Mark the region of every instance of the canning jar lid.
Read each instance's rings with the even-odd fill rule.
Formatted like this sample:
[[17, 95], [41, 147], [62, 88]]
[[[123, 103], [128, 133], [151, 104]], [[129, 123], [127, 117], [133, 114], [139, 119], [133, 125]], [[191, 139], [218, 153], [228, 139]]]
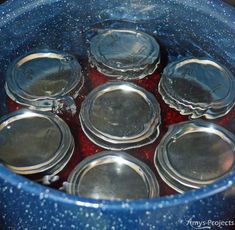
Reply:
[[92, 65], [96, 67], [98, 71], [110, 77], [121, 79], [140, 79], [144, 77], [153, 73], [156, 69], [160, 61], [160, 47], [156, 40], [151, 36], [143, 32], [132, 30], [123, 30], [112, 29], [108, 30], [98, 30], [97, 34], [92, 37], [90, 41], [90, 50], [88, 51], [89, 59]]
[[68, 97], [74, 98], [78, 96], [79, 91], [83, 85], [83, 76], [81, 71], [81, 67], [75, 57], [70, 54], [56, 51], [44, 50], [29, 53], [16, 59], [9, 67], [7, 73], [5, 87], [7, 94], [10, 98], [20, 104], [31, 107], [36, 110], [49, 111], [53, 110], [53, 107], [56, 107], [60, 100], [67, 96]]
[[118, 142], [114, 140], [111, 140], [107, 141], [103, 139], [105, 138], [101, 138], [89, 131], [91, 130], [87, 129], [85, 125], [81, 122], [81, 124], [83, 131], [88, 138], [94, 143], [99, 146], [105, 149], [116, 150], [124, 150], [138, 148], [149, 144], [154, 142], [160, 134], [159, 125], [153, 124], [148, 133], [143, 137], [131, 140], [128, 142], [129, 141]]
[[235, 102], [235, 84], [234, 77], [230, 71], [227, 68], [216, 62], [207, 58], [184, 58], [169, 64], [164, 70], [159, 85], [159, 91], [166, 103], [180, 112], [184, 115], [191, 115], [192, 118], [196, 118], [204, 116], [208, 119], [214, 119], [225, 115], [231, 110]]
[[96, 88], [89, 94], [83, 102], [81, 107], [80, 118], [83, 130], [92, 141], [105, 148], [116, 149], [126, 149], [135, 147], [141, 143], [144, 145], [154, 140], [159, 134], [159, 126], [161, 122], [160, 111], [160, 107], [155, 97], [144, 89], [132, 83], [119, 81], [121, 82], [110, 82]]
[[113, 200], [128, 199], [138, 199], [151, 198], [159, 196], [159, 186], [156, 177], [147, 165], [136, 158], [124, 152], [116, 151], [104, 151], [89, 157], [84, 160], [77, 165], [68, 178], [68, 183], [66, 187], [66, 191], [71, 194], [92, 198], [97, 199]]
[[54, 175], [63, 169], [72, 155], [74, 148], [74, 140], [69, 128], [65, 122], [56, 115], [49, 112], [37, 112], [25, 109], [22, 109], [7, 115], [0, 120], [0, 159], [7, 167], [16, 173], [25, 175], [38, 174], [45, 174]]
[[219, 179], [235, 168], [235, 136], [224, 128], [215, 124], [201, 120], [197, 120], [193, 121], [189, 121], [177, 124], [170, 127], [166, 135], [164, 136], [156, 150], [155, 157], [155, 165], [160, 175], [164, 181], [176, 190], [180, 192], [183, 192], [193, 188], [199, 188], [205, 185], [210, 184]]

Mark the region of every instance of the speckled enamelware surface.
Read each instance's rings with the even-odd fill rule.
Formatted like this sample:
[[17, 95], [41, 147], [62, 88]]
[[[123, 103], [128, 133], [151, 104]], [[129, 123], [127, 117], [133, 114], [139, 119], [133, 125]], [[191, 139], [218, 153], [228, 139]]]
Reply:
[[[86, 48], [83, 43], [83, 31], [93, 24], [106, 20], [127, 20], [133, 22], [128, 24], [131, 28], [135, 27], [158, 36], [159, 40], [167, 49], [170, 61], [182, 56], [191, 55], [204, 56], [202, 55], [213, 56], [235, 74], [235, 9], [219, 0], [137, 0], [120, 1], [114, 0], [78, 0], [9, 0], [0, 6], [0, 90], [1, 94], [0, 115], [7, 114], [6, 99], [4, 88], [4, 75], [8, 65], [16, 57], [32, 49], [46, 48], [63, 50], [75, 54], [78, 58], [86, 54]], [[192, 221], [206, 221], [210, 220], [221, 221], [233, 221], [235, 210], [235, 172], [231, 172], [226, 178], [200, 190], [188, 192], [182, 195], [163, 197], [157, 199], [125, 202], [97, 201], [73, 196], [41, 186], [25, 179], [10, 172], [0, 165], [0, 225], [2, 229], [26, 229], [30, 230], [35, 229], [192, 229]], [[120, 22], [114, 23], [114, 27], [119, 27]], [[234, 124], [231, 124], [231, 129], [234, 133]]]

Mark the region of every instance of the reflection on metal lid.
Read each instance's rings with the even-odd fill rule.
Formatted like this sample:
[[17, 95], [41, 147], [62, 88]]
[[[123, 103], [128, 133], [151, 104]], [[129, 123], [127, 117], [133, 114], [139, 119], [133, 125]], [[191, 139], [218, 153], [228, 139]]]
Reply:
[[235, 168], [235, 136], [231, 133], [218, 125], [200, 120], [195, 120], [182, 123], [171, 126], [167, 134], [163, 138], [157, 148], [155, 156], [155, 164], [160, 174], [167, 183], [180, 192], [185, 191], [191, 188], [197, 188], [212, 183], [226, 174]]
[[41, 110], [51, 110], [55, 103], [55, 101], [67, 96], [76, 97], [83, 84], [83, 76], [81, 72], [81, 67], [73, 55], [53, 51], [39, 51], [34, 53], [30, 53], [15, 60], [8, 69], [5, 88], [9, 97], [20, 104], [33, 107], [34, 109]]
[[153, 73], [157, 67], [160, 60], [160, 48], [156, 40], [151, 36], [145, 33], [132, 30], [101, 30], [90, 40], [90, 45], [89, 58], [92, 65], [96, 66], [99, 71], [104, 74], [108, 76], [117, 78], [122, 79], [139, 79], [144, 77]]
[[119, 142], [114, 141], [116, 140], [110, 140], [113, 142], [103, 140], [96, 135], [94, 134], [81, 123], [83, 131], [90, 140], [97, 145], [105, 149], [118, 150], [124, 150], [138, 148], [152, 143], [156, 140], [160, 133], [159, 126], [160, 125], [153, 124], [152, 128], [150, 129], [148, 133], [145, 134], [146, 138], [143, 138], [143, 137], [127, 141], [123, 141], [123, 143]]
[[159, 86], [159, 91], [166, 103], [180, 112], [185, 115], [190, 114], [194, 118], [204, 116], [209, 119], [212, 119], [223, 116], [231, 110], [235, 101], [235, 84], [234, 77], [229, 70], [214, 61], [203, 58], [199, 59], [193, 58], [185, 58], [172, 63], [167, 66], [164, 71]]
[[97, 199], [115, 200], [126, 199], [140, 199], [157, 197], [159, 194], [159, 188], [158, 183], [153, 173], [147, 165], [128, 154], [124, 152], [105, 151], [87, 158], [80, 163], [73, 171], [70, 175], [68, 179], [67, 192], [76, 195]]
[[100, 142], [110, 143], [110, 148], [112, 148], [112, 144], [115, 145], [115, 149], [118, 149], [118, 145], [122, 150], [124, 145], [132, 147], [142, 141], [148, 143], [149, 139], [154, 133], [158, 136], [158, 127], [160, 124], [160, 107], [154, 96], [142, 88], [131, 83], [123, 82], [110, 82], [98, 87], [87, 96], [81, 107], [80, 118], [85, 133], [92, 139], [96, 139], [96, 144], [104, 146]]
[[8, 168], [17, 173], [31, 175], [29, 174], [46, 173], [55, 174], [63, 168], [70, 158], [73, 152], [74, 145], [74, 141], [70, 131], [66, 123], [57, 116], [51, 113], [35, 112], [29, 110], [23, 109], [3, 117], [0, 122], [0, 159]]

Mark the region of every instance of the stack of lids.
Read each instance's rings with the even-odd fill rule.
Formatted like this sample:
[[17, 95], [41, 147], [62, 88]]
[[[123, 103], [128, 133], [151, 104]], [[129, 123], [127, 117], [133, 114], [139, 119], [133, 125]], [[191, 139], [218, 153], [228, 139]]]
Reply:
[[49, 112], [36, 112], [24, 109], [21, 109], [0, 119], [0, 156], [1, 162], [14, 172], [20, 174], [31, 176], [40, 181], [45, 175], [55, 175], [63, 169], [73, 154], [74, 148], [74, 140], [69, 128], [65, 122], [56, 115]]
[[152, 74], [158, 66], [160, 62], [160, 47], [156, 40], [151, 36], [143, 32], [132, 30], [100, 30], [90, 39], [90, 49], [88, 53], [91, 65], [95, 66], [98, 70], [100, 72], [107, 76], [118, 79], [139, 79], [143, 78], [148, 75]]
[[162, 179], [170, 186], [179, 192], [183, 192], [210, 184], [226, 175], [226, 174], [235, 169], [235, 136], [224, 128], [209, 122], [198, 120], [190, 121], [174, 125], [170, 127], [166, 135], [164, 136], [156, 150], [155, 157], [155, 165]]
[[8, 68], [5, 87], [7, 94], [11, 99], [20, 104], [31, 108], [35, 110], [48, 111], [58, 110], [63, 106], [63, 102], [67, 106], [74, 106], [73, 99], [77, 97], [80, 89], [83, 85], [83, 77], [80, 64], [77, 61], [73, 55], [56, 51], [41, 50], [43, 51], [40, 51], [29, 53], [16, 59]]
[[134, 157], [124, 152], [109, 151], [105, 151], [87, 158], [77, 165], [70, 175], [66, 184], [66, 191], [71, 194], [82, 196], [95, 199], [115, 200], [126, 199], [140, 199], [151, 198], [159, 196], [159, 186], [154, 174], [148, 166]]
[[136, 148], [153, 142], [159, 136], [159, 128], [161, 120], [160, 113], [160, 107], [155, 97], [150, 93], [144, 89], [132, 83], [124, 82], [110, 82], [98, 87], [91, 92], [82, 103], [80, 114], [80, 119], [83, 130], [89, 139], [103, 148], [116, 150]]
[[193, 58], [187, 58], [173, 62], [165, 68], [159, 84], [159, 91], [166, 103], [171, 107], [179, 111], [183, 115], [191, 115], [192, 118], [197, 118], [203, 116], [209, 119], [214, 119], [225, 115], [233, 108], [235, 101], [235, 79], [229, 70], [214, 61], [203, 58], [199, 59]]

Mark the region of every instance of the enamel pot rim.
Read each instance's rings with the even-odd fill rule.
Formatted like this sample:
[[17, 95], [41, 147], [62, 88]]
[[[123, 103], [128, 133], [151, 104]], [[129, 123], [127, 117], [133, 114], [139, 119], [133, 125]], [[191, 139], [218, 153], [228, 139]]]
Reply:
[[[134, 209], [135, 211], [150, 210], [155, 210], [161, 208], [170, 208], [170, 207], [188, 203], [207, 198], [216, 194], [224, 191], [230, 188], [235, 185], [235, 171], [231, 172], [223, 179], [219, 180], [213, 184], [197, 190], [193, 190], [185, 193], [172, 196], [168, 196], [162, 197], [155, 199], [140, 200], [132, 201], [128, 201], [128, 208], [123, 209], [123, 204], [127, 202], [123, 201], [107, 201], [84, 198], [63, 193], [59, 191], [45, 187], [41, 185], [24, 178], [11, 172], [6, 168], [0, 164], [0, 180], [7, 182], [11, 186], [16, 188], [21, 182], [23, 186], [22, 188], [26, 196], [31, 193], [33, 193], [39, 197], [40, 193], [44, 193], [49, 190], [51, 192], [47, 193], [48, 197], [47, 199], [58, 203], [70, 205], [74, 206], [74, 208], [78, 207], [82, 207], [98, 209], [100, 208], [108, 210], [119, 210], [124, 212], [130, 209]], [[235, 10], [219, 0], [214, 0], [213, 3], [216, 8], [221, 9], [221, 7], [227, 8], [226, 10], [235, 12]], [[2, 15], [2, 19], [0, 23], [0, 27], [4, 26], [4, 23], [9, 25], [9, 21], [6, 15]], [[10, 0], [5, 3], [1, 6], [13, 8], [14, 0]], [[231, 22], [235, 20], [235, 14], [230, 16]], [[222, 13], [219, 15], [223, 15], [223, 11]], [[34, 1], [29, 1], [30, 3]]]

